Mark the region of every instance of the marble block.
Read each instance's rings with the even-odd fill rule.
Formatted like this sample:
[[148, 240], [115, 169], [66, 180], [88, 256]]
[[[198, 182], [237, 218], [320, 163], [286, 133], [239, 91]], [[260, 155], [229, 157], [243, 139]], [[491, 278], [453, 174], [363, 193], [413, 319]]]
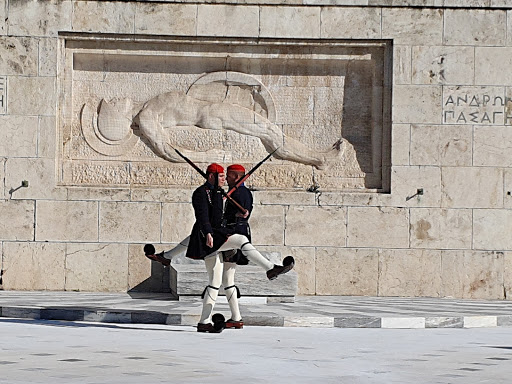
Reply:
[[415, 45], [440, 45], [443, 37], [443, 14], [435, 9], [425, 9], [384, 8], [382, 12], [382, 38], [394, 38], [394, 44], [404, 45], [406, 44]]
[[315, 317], [298, 316], [296, 317], [284, 317], [284, 327], [307, 327], [326, 328], [330, 328], [334, 327], [334, 318], [332, 317], [321, 316]]
[[406, 328], [414, 329], [418, 328], [420, 329], [425, 328], [425, 318], [417, 317], [411, 317], [407, 318], [407, 317], [400, 318], [386, 317], [381, 318], [381, 328], [398, 329]]
[[340, 317], [338, 318], [334, 318], [334, 327], [343, 328], [381, 328], [381, 318], [375, 317]]
[[425, 322], [425, 328], [463, 328], [463, 317], [426, 317]]
[[502, 10], [500, 11], [476, 10], [446, 10], [444, 14], [444, 35], [443, 42], [447, 45], [467, 45], [504, 46], [506, 38], [506, 11]]
[[464, 317], [464, 328], [470, 328], [491, 327], [496, 327], [497, 325], [497, 316], [468, 316]]
[[180, 35], [187, 35], [194, 34], [197, 28], [196, 22], [197, 20], [197, 5], [179, 4], [163, 4], [151, 3], [149, 4], [137, 3], [135, 17], [135, 33], [169, 34]]

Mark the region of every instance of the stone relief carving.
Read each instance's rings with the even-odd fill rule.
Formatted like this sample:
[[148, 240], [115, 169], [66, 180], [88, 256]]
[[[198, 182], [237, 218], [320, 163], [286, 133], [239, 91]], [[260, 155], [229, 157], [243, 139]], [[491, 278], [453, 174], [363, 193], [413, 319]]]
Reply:
[[83, 134], [88, 144], [97, 151], [108, 156], [118, 156], [126, 153], [136, 145], [140, 135], [159, 157], [174, 163], [183, 162], [182, 158], [176, 154], [174, 147], [196, 162], [222, 161], [222, 152], [215, 148], [200, 152], [197, 147], [189, 146], [182, 142], [172, 142], [170, 131], [184, 127], [216, 131], [229, 131], [258, 138], [268, 152], [275, 152], [274, 156], [279, 159], [312, 166], [318, 169], [324, 169], [343, 155], [346, 142], [340, 138], [328, 148], [323, 151], [315, 151], [299, 141], [285, 134], [280, 126], [276, 124], [276, 111], [272, 95], [262, 83], [250, 75], [238, 72], [223, 71], [210, 73], [199, 78], [186, 92], [174, 91], [164, 93], [152, 98], [142, 105], [126, 98], [101, 101], [98, 113], [92, 112], [92, 108], [87, 104], [83, 106], [81, 120]]
[[213, 161], [225, 164], [236, 162], [249, 166], [277, 148], [277, 153], [252, 176], [248, 185], [254, 189], [271, 190], [371, 191], [386, 190], [389, 186], [389, 114], [382, 113], [390, 101], [386, 86], [386, 44], [379, 42], [370, 45], [344, 41], [334, 42], [261, 41], [222, 39], [206, 42], [201, 39], [170, 39], [150, 38], [152, 43], [100, 36], [63, 35], [60, 48], [64, 71], [59, 74], [58, 125], [59, 184], [75, 186], [132, 186], [186, 188], [198, 184], [198, 175], [174, 152], [175, 147], [202, 167]]

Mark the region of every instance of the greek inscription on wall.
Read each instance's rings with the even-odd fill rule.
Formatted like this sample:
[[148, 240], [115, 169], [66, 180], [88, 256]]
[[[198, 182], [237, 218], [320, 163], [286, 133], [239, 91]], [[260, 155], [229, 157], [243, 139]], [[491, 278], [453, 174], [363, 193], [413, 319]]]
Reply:
[[5, 76], [0, 76], [0, 114], [6, 114], [7, 98], [7, 90], [6, 92], [7, 84], [7, 77]]
[[504, 87], [446, 87], [443, 99], [443, 122], [447, 124], [497, 125], [512, 125], [512, 99], [505, 91]]

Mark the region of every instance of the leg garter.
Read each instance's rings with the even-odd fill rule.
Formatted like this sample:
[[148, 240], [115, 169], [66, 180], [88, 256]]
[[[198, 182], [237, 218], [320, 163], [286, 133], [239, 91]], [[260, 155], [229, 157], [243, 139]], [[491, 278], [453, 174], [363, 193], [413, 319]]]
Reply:
[[225, 287], [224, 290], [231, 289], [231, 288], [235, 288], [237, 293], [237, 298], [240, 298], [241, 296], [241, 294], [239, 288], [235, 285], [230, 285], [232, 286]]
[[211, 286], [212, 285], [207, 285], [209, 286], [206, 286], [201, 295], [201, 297], [203, 300], [208, 289], [209, 288], [211, 288], [215, 290], [219, 290], [219, 288]]

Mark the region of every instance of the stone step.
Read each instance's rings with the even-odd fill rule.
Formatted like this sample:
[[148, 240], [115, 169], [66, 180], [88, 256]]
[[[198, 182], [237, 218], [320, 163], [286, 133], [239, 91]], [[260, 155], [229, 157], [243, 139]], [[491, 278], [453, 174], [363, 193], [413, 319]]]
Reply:
[[[267, 279], [265, 271], [260, 267], [250, 264], [237, 266], [237, 270], [235, 276], [235, 282], [240, 290], [242, 296], [281, 297], [293, 298], [297, 295], [298, 279], [297, 273], [293, 270], [271, 281]], [[172, 294], [179, 298], [186, 296], [200, 296], [204, 290], [208, 282], [208, 277], [203, 260], [193, 260], [185, 258], [183, 254], [174, 258], [171, 264], [170, 273], [170, 287]], [[274, 263], [281, 263], [280, 253], [276, 252], [262, 252], [262, 254]], [[220, 290], [220, 295], [225, 295], [222, 286]]]

